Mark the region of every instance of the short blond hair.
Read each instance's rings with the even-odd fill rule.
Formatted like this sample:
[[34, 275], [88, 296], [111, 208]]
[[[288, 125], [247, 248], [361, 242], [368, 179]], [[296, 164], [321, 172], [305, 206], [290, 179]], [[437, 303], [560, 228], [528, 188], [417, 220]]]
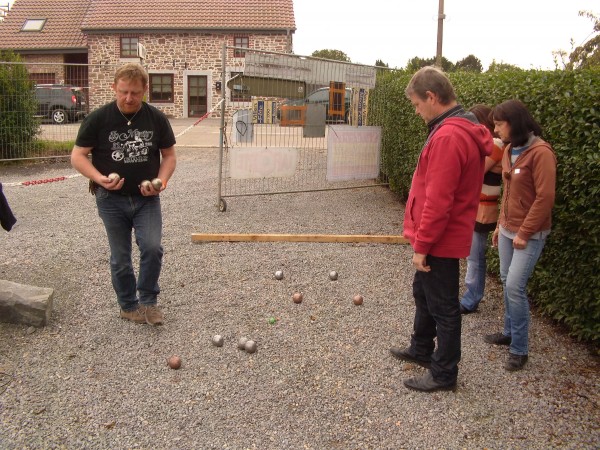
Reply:
[[133, 80], [137, 79], [141, 80], [144, 88], [147, 87], [149, 81], [149, 77], [147, 72], [144, 67], [137, 63], [127, 63], [117, 69], [114, 76], [114, 83], [117, 84], [119, 80], [123, 79], [126, 80]]

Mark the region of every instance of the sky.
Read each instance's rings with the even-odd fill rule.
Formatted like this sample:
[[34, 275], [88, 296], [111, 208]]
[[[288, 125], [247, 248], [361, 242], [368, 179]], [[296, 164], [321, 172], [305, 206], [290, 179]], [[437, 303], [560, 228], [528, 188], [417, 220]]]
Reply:
[[[553, 50], [571, 51], [571, 38], [577, 47], [588, 38], [593, 30], [593, 22], [585, 17], [579, 17], [578, 12], [583, 9], [600, 16], [600, 2], [596, 0], [443, 0], [445, 19], [443, 25], [442, 55], [454, 63], [472, 54], [479, 58], [485, 71], [493, 60], [518, 66], [525, 69], [555, 69]], [[340, 0], [293, 0], [296, 25], [293, 48], [295, 54], [309, 56], [316, 50], [331, 49], [343, 51], [354, 63], [373, 65], [378, 58], [393, 68], [404, 68], [412, 57], [432, 58], [436, 56], [437, 44], [439, 0]]]
[[[600, 2], [595, 0], [443, 0], [445, 17], [443, 24], [442, 55], [454, 63], [472, 54], [479, 58], [485, 71], [493, 60], [518, 66], [525, 69], [555, 69], [553, 51], [564, 50], [568, 53], [572, 50], [571, 38], [577, 47], [589, 37], [593, 29], [592, 20], [579, 16], [578, 11], [585, 10], [600, 16]], [[307, 56], [317, 50], [330, 49], [343, 51], [352, 62], [373, 65], [378, 58], [393, 68], [403, 68], [412, 57], [434, 58], [437, 50], [438, 18], [439, 0], [293, 0], [296, 25], [293, 48], [295, 54]], [[0, 4], [12, 4], [15, 0], [0, 0]]]

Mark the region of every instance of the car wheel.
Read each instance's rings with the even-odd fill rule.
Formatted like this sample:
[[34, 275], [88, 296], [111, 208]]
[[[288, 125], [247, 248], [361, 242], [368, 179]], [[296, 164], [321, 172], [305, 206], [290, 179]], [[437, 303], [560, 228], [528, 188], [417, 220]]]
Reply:
[[58, 124], [62, 124], [67, 122], [67, 116], [65, 111], [61, 109], [56, 109], [52, 111], [51, 118], [53, 123]]

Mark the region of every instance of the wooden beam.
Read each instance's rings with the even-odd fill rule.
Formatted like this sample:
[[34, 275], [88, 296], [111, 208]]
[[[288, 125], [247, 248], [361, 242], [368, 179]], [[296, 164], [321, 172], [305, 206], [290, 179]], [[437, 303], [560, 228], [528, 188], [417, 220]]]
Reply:
[[192, 242], [199, 242], [216, 241], [221, 242], [225, 241], [234, 242], [305, 242], [328, 243], [346, 243], [350, 242], [359, 243], [407, 244], [410, 242], [402, 236], [394, 235], [335, 235], [313, 234], [239, 234], [218, 233], [216, 234], [200, 233], [192, 233]]

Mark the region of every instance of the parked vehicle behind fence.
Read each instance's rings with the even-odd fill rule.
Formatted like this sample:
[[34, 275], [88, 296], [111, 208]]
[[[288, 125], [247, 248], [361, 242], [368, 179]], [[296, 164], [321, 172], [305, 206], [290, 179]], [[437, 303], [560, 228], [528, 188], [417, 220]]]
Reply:
[[87, 113], [87, 105], [86, 98], [81, 88], [67, 85], [51, 84], [39, 84], [35, 86], [35, 92], [38, 103], [38, 110], [36, 116], [45, 119], [49, 119], [55, 124], [62, 124], [70, 121], [74, 122], [84, 118]]

